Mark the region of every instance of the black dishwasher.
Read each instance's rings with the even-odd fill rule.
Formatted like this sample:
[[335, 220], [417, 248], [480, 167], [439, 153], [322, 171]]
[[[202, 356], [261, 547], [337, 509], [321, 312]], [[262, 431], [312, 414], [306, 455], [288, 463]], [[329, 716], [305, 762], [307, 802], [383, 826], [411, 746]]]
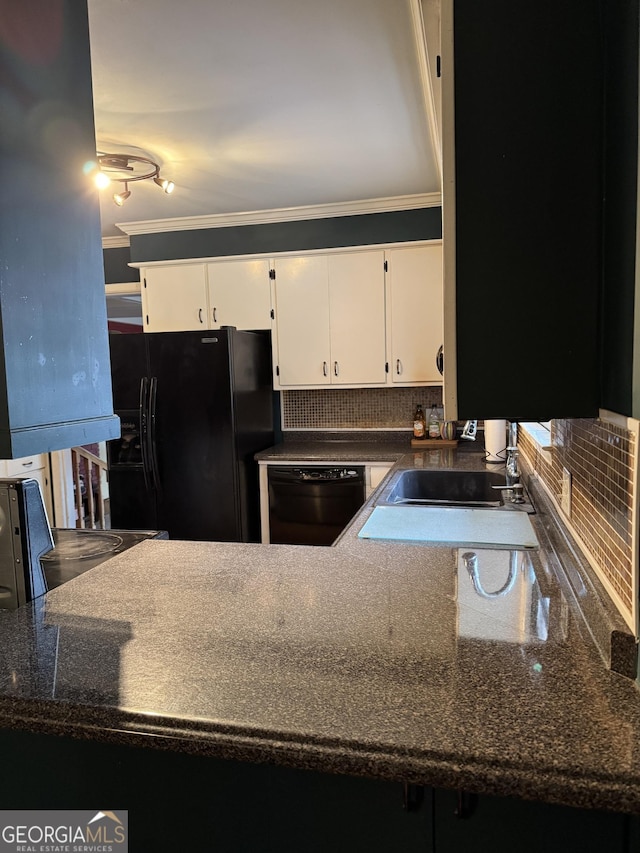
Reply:
[[365, 499], [365, 467], [278, 467], [268, 466], [270, 542], [280, 544], [331, 545], [363, 504]]

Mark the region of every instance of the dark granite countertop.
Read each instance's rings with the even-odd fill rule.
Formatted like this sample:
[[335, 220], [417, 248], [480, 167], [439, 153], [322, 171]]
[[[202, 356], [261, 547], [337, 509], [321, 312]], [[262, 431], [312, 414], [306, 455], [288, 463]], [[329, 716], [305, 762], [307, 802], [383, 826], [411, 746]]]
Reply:
[[[364, 541], [356, 535], [372, 510], [371, 500], [333, 548], [253, 544], [145, 541], [14, 613], [0, 612], [0, 726], [176, 749], [188, 752], [545, 800], [560, 803], [640, 813], [640, 696], [633, 681], [608, 669], [558, 568], [558, 557], [572, 559], [542, 498], [533, 522], [542, 546], [540, 552], [478, 551], [485, 590], [510, 587], [501, 597], [481, 596], [464, 568], [463, 548]], [[479, 455], [442, 452], [440, 458], [422, 452], [404, 455], [398, 466], [479, 467]]]
[[394, 463], [410, 450], [410, 440], [399, 438], [394, 441], [379, 441], [369, 440], [335, 439], [330, 441], [316, 440], [289, 440], [257, 453], [255, 459], [263, 463], [295, 463], [299, 462], [314, 463], [349, 462]]

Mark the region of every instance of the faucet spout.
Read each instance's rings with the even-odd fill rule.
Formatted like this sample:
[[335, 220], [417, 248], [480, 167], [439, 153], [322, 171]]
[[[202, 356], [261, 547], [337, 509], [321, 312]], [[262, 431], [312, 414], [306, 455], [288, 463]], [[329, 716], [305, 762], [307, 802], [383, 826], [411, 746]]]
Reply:
[[518, 462], [517, 431], [517, 422], [513, 421], [509, 423], [509, 442], [507, 447], [506, 470], [507, 485], [513, 485], [519, 482], [521, 474]]

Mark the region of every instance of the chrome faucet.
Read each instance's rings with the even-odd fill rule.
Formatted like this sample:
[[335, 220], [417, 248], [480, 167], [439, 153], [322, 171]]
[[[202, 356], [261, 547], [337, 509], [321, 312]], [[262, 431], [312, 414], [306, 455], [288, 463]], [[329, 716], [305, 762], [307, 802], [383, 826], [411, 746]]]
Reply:
[[520, 470], [518, 462], [517, 431], [517, 422], [513, 421], [509, 423], [509, 427], [506, 466], [506, 476], [508, 485], [513, 485], [519, 482], [520, 478]]

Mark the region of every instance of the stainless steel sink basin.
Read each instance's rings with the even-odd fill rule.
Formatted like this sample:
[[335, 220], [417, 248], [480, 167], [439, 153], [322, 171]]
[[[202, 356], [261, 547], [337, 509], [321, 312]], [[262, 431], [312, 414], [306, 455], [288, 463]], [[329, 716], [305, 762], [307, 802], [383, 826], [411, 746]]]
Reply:
[[507, 491], [505, 471], [482, 471], [415, 469], [409, 469], [398, 473], [390, 482], [376, 503], [387, 505], [424, 505], [499, 508], [505, 506], [522, 509], [533, 513], [533, 509], [528, 495], [524, 492], [524, 503], [512, 504], [513, 492]]

